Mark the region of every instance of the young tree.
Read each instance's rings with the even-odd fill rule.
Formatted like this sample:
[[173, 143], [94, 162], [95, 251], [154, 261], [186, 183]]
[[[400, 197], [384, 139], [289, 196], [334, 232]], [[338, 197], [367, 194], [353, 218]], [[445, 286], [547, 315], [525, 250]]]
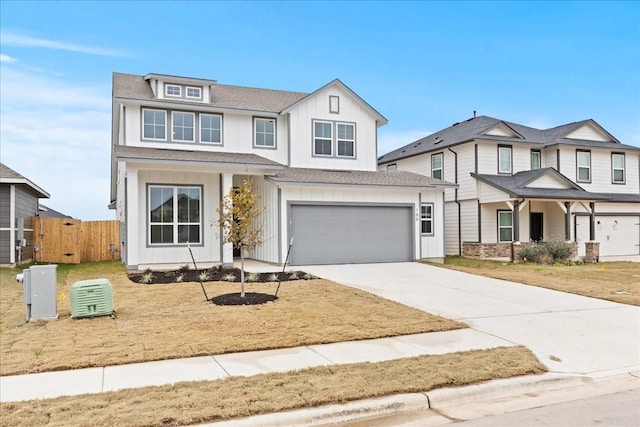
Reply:
[[223, 229], [223, 242], [232, 244], [234, 248], [238, 248], [241, 256], [241, 297], [245, 298], [244, 263], [245, 250], [250, 251], [263, 244], [263, 234], [262, 225], [260, 218], [265, 208], [260, 203], [260, 195], [253, 192], [251, 180], [246, 179], [241, 187], [232, 189], [223, 198], [221, 206], [215, 211], [219, 214], [218, 225]]

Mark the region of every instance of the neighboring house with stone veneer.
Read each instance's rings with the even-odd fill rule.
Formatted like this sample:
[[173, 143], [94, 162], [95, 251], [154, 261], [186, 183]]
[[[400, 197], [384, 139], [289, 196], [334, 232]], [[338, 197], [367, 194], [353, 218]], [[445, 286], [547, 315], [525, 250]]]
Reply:
[[640, 255], [640, 148], [623, 144], [593, 120], [586, 120], [543, 130], [480, 115], [454, 125], [379, 157], [379, 169], [409, 171], [457, 183], [459, 188], [445, 190], [445, 254], [485, 257], [511, 257], [513, 248], [517, 251], [524, 243], [544, 240], [561, 240], [575, 242], [578, 257], [593, 258], [586, 250], [599, 246], [599, 257]]
[[50, 196], [47, 192], [27, 178], [0, 162], [0, 265], [15, 265], [30, 262], [34, 256], [33, 218], [38, 214], [38, 200], [42, 198], [49, 198]]
[[113, 82], [111, 205], [121, 223], [122, 258], [129, 269], [185, 264], [191, 261], [187, 246], [188, 241], [199, 266], [221, 263], [229, 266], [233, 261], [233, 248], [223, 242], [216, 212], [224, 195], [247, 179], [251, 180], [265, 207], [263, 219], [264, 244], [248, 255], [253, 259], [274, 263], [284, 263], [290, 241], [294, 240], [290, 260], [292, 265], [442, 259], [444, 255], [444, 189], [456, 186], [442, 180], [406, 172], [377, 171], [377, 129], [388, 122], [383, 116], [338, 79], [310, 93], [302, 93], [225, 85], [209, 80], [154, 74], [143, 76], [114, 73]]

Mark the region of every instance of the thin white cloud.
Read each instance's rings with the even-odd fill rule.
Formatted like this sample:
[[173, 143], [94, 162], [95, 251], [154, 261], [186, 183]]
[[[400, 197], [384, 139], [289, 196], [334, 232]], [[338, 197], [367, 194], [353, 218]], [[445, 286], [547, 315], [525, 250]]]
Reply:
[[17, 59], [5, 54], [0, 54], [0, 62], [3, 63], [12, 63], [17, 62]]
[[113, 49], [82, 45], [28, 36], [2, 31], [0, 34], [0, 39], [3, 45], [16, 47], [33, 48], [41, 48], [67, 51], [100, 56], [123, 57], [129, 56], [125, 52]]

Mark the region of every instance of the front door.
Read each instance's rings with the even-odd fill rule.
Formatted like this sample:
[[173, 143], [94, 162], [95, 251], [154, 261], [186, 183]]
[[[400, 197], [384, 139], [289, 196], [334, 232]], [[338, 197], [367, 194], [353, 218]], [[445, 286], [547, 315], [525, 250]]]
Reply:
[[543, 240], [543, 213], [539, 212], [530, 212], [530, 240], [537, 242]]

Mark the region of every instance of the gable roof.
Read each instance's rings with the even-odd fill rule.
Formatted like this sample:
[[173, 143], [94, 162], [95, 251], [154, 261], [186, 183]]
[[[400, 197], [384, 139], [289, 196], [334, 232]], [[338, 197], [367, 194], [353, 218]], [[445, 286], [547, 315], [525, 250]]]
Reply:
[[[475, 140], [486, 140], [511, 143], [515, 144], [522, 143], [537, 145], [543, 148], [559, 145], [565, 145], [624, 150], [640, 151], [640, 147], [622, 144], [592, 119], [571, 123], [544, 130], [534, 128], [486, 116], [478, 116], [453, 125], [440, 131], [431, 134], [381, 156], [377, 159], [379, 164], [391, 162], [429, 152], [437, 151]], [[569, 134], [586, 125], [594, 126], [604, 134], [610, 136], [612, 142], [565, 138]], [[519, 137], [513, 137], [490, 135], [485, 133], [500, 124], [506, 126], [513, 131]]]
[[65, 218], [72, 219], [74, 218], [70, 216], [62, 213], [44, 205], [40, 203], [38, 205], [38, 216], [42, 217], [53, 218]]
[[0, 184], [13, 184], [20, 185], [24, 186], [28, 188], [35, 194], [37, 198], [48, 198], [51, 196], [46, 191], [34, 183], [30, 180], [4, 164], [0, 162]]
[[[545, 168], [541, 169], [524, 171], [511, 175], [492, 175], [471, 173], [471, 176], [478, 180], [506, 193], [513, 198], [555, 199], [564, 200], [610, 200], [607, 196], [589, 192], [573, 182], [553, 168]], [[569, 185], [569, 188], [544, 188], [530, 187], [527, 185], [548, 174], [553, 175]]]
[[371, 114], [375, 116], [379, 124], [378, 126], [386, 125], [388, 122], [388, 120], [369, 104], [340, 80], [336, 78], [330, 82], [292, 104], [286, 107], [282, 112], [285, 113], [292, 108], [293, 108], [298, 104], [314, 96], [329, 87], [336, 86], [344, 90], [350, 94], [357, 101], [365, 107]]
[[266, 179], [277, 184], [300, 184], [339, 185], [373, 186], [406, 188], [419, 189], [434, 188], [457, 187], [455, 184], [422, 175], [404, 171], [362, 171], [340, 170], [330, 170], [299, 168], [285, 168], [273, 175], [267, 176]]

